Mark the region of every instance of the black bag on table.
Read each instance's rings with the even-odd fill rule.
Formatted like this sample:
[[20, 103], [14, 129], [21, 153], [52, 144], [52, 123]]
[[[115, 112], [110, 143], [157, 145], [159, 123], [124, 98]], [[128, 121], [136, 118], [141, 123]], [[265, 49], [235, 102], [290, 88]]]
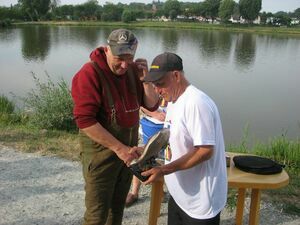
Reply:
[[233, 161], [236, 167], [241, 170], [247, 172], [257, 174], [261, 174], [265, 175], [272, 174], [280, 173], [284, 167], [284, 165], [282, 165], [270, 159], [262, 157], [257, 156], [245, 155], [238, 155], [240, 156], [235, 156], [233, 157]]

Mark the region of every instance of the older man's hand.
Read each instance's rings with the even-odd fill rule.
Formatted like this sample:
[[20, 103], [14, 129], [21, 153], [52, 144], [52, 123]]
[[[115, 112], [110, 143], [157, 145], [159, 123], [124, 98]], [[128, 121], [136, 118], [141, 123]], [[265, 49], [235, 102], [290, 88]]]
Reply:
[[138, 73], [140, 80], [143, 80], [146, 75], [148, 74], [148, 69], [147, 60], [142, 58], [139, 58], [135, 60], [135, 65], [137, 66], [138, 72]]

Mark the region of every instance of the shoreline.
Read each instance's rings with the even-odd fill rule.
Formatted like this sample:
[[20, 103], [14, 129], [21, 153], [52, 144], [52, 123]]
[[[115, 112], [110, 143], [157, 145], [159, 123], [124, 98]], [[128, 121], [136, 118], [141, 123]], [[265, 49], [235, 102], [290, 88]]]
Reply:
[[300, 27], [280, 27], [260, 26], [256, 26], [229, 24], [209, 24], [197, 22], [165, 22], [155, 21], [133, 22], [129, 23], [117, 22], [112, 22], [90, 21], [38, 21], [36, 22], [20, 22], [12, 23], [12, 25], [18, 26], [37, 25], [60, 26], [93, 26], [114, 27], [137, 28], [177, 29], [188, 29], [211, 30], [215, 30], [229, 32], [242, 32], [263, 34], [286, 35], [300, 36]]

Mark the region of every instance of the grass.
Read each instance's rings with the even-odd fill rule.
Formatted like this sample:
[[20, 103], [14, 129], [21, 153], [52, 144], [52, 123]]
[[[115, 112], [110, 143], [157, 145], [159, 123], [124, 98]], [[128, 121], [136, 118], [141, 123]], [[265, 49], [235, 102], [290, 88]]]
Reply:
[[52, 130], [40, 129], [34, 128], [27, 125], [8, 125], [0, 123], [0, 143], [20, 150], [24, 152], [37, 153], [43, 155], [57, 155], [64, 158], [71, 160], [79, 160], [79, 151], [80, 153], [79, 144], [77, 138], [77, 132], [72, 132]]
[[9, 100], [6, 96], [2, 95], [0, 97], [0, 113], [1, 115], [6, 114], [10, 114], [14, 112], [15, 106], [13, 102]]
[[17, 25], [56, 25], [63, 26], [61, 25], [72, 26], [104, 26], [113, 27], [136, 28], [143, 28], [147, 27], [152, 28], [182, 29], [193, 29], [214, 30], [218, 30], [234, 32], [240, 32], [261, 33], [293, 35], [300, 35], [300, 27], [280, 27], [258, 26], [241, 25], [229, 24], [211, 24], [195, 22], [167, 22], [153, 21], [133, 22], [129, 23], [117, 22], [111, 22], [89, 21], [85, 22], [71, 21], [40, 21], [38, 22], [28, 22], [14, 23]]
[[26, 120], [26, 119], [25, 115], [15, 109], [15, 104], [5, 96], [4, 95], [0, 95], [0, 119], [1, 123], [7, 125], [11, 124], [15, 124], [20, 123]]

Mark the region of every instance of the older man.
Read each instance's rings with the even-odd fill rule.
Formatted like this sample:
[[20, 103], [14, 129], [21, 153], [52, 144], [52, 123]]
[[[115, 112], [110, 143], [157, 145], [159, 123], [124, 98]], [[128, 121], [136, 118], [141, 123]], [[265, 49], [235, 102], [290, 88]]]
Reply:
[[155, 58], [152, 63], [149, 73], [144, 79], [144, 81], [153, 83], [159, 93], [168, 103], [165, 125], [170, 127], [169, 148], [166, 149], [165, 164], [159, 167], [153, 168], [143, 173], [144, 176], [151, 176], [144, 184], [148, 184], [164, 176], [166, 184], [171, 196], [169, 200], [168, 209], [168, 225], [191, 225], [195, 224], [200, 225], [212, 225], [219, 224], [220, 220], [220, 213], [226, 204], [227, 192], [227, 180], [224, 144], [221, 121], [217, 107], [211, 98], [188, 82], [184, 75], [182, 60], [179, 56], [173, 53], [163, 53]]
[[127, 167], [133, 159], [138, 157], [137, 147], [138, 137], [139, 115], [140, 105], [152, 111], [158, 107], [158, 96], [151, 84], [143, 83], [142, 79], [148, 72], [146, 59], [134, 59], [138, 41], [135, 36], [131, 31], [124, 29], [113, 30], [107, 39], [108, 45], [95, 49], [90, 55], [90, 62], [86, 63], [73, 78], [72, 85], [72, 95], [74, 103], [74, 115], [76, 123], [80, 131], [81, 156], [83, 167], [83, 173], [85, 180], [85, 188], [86, 194], [85, 199], [86, 211], [84, 217], [84, 224], [89, 225], [95, 225], [110, 224], [117, 225], [121, 224], [126, 197], [130, 187], [132, 175]]

